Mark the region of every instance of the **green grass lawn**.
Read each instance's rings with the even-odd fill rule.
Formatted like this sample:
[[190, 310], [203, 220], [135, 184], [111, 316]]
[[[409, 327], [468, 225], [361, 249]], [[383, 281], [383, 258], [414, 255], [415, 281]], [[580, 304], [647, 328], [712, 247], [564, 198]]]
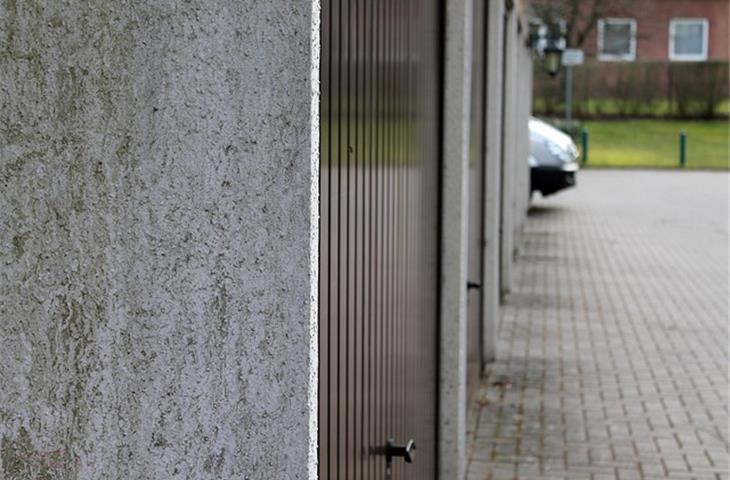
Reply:
[[687, 147], [686, 168], [711, 169], [728, 169], [730, 161], [730, 127], [727, 121], [684, 121], [662, 120], [616, 120], [612, 121], [587, 121], [582, 125], [588, 130], [590, 138], [588, 162], [587, 166], [614, 167], [635, 167], [668, 168], [677, 167], [679, 162], [679, 132], [683, 129], [687, 134]]

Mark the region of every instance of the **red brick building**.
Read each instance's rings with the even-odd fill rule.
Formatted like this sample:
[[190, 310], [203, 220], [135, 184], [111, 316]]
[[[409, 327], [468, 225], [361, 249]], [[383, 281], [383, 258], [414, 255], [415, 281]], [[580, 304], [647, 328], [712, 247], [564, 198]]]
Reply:
[[612, 5], [609, 11], [599, 20], [583, 46], [587, 58], [601, 61], [699, 61], [714, 60], [727, 61], [730, 57], [729, 34], [730, 0], [634, 0], [626, 2], [608, 0]]
[[[558, 25], [563, 24], [569, 48], [582, 48], [585, 54], [585, 64], [573, 70], [573, 103], [576, 116], [586, 118], [592, 115], [627, 117], [650, 116], [669, 116], [681, 118], [711, 118], [726, 114], [719, 108], [730, 96], [730, 0], [582, 0], [579, 4], [583, 10], [576, 16], [570, 10], [572, 0], [533, 0], [533, 6], [555, 6], [551, 20]], [[540, 65], [535, 71], [533, 102], [534, 114], [552, 116], [562, 109], [563, 89], [562, 76], [550, 77]], [[565, 20], [575, 16], [575, 20], [569, 27]]]

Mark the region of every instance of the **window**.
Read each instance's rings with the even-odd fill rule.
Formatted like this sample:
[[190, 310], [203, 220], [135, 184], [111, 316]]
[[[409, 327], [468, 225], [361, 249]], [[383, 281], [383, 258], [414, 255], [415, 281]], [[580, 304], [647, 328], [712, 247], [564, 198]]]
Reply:
[[686, 61], [702, 61], [707, 59], [708, 53], [708, 33], [709, 27], [707, 19], [673, 19], [670, 21], [669, 40], [669, 57], [671, 60]]
[[635, 59], [636, 43], [636, 21], [632, 19], [607, 18], [599, 20], [598, 25], [598, 56], [599, 60], [609, 61], [614, 60], [622, 60], [631, 61]]

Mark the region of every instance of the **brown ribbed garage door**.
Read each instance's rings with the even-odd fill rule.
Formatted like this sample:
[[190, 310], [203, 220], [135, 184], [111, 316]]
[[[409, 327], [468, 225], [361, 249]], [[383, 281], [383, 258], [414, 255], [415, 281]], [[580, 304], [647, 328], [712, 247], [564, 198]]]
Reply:
[[488, 4], [482, 1], [475, 1], [473, 5], [472, 26], [472, 60], [471, 103], [469, 171], [468, 252], [467, 313], [467, 397], [469, 404], [478, 390], [481, 375], [482, 357], [481, 341], [482, 337], [482, 321], [483, 315], [482, 300], [484, 279], [483, 264], [484, 259], [483, 254], [485, 242], [484, 219], [485, 192], [484, 188], [486, 155], [485, 146], [486, 86], [486, 39], [486, 17]]
[[[437, 0], [326, 0], [322, 1], [320, 236], [320, 300], [319, 474], [322, 479], [435, 479], [437, 416], [439, 201], [441, 6]], [[392, 438], [393, 454], [403, 454], [409, 440], [415, 441], [416, 453], [411, 464], [396, 456], [388, 467], [386, 446]]]

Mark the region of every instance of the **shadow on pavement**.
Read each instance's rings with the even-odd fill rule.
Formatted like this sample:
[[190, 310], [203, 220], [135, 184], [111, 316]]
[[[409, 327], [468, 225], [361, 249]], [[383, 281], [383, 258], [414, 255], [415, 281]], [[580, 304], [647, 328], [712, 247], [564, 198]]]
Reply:
[[551, 205], [531, 205], [528, 210], [528, 217], [535, 218], [542, 217], [546, 217], [558, 215], [566, 212], [565, 208], [561, 206]]

